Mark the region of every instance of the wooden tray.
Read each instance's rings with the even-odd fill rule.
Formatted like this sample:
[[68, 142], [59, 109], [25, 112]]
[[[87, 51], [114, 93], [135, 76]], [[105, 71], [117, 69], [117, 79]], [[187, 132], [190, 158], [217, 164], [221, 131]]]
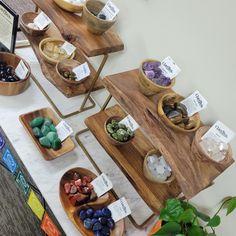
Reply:
[[116, 106], [100, 112], [86, 119], [85, 122], [89, 129], [111, 157], [117, 164], [121, 169], [133, 185], [137, 191], [143, 199], [150, 207], [155, 213], [159, 213], [159, 211], [164, 205], [165, 200], [171, 197], [177, 197], [181, 192], [181, 191], [175, 179], [170, 185], [154, 183], [146, 179], [143, 173], [143, 162], [146, 155], [153, 147], [150, 143], [144, 136], [140, 130], [135, 130], [135, 136], [131, 143], [121, 146], [115, 146], [110, 143], [105, 132], [104, 128], [104, 124], [108, 117], [113, 116], [119, 116], [124, 118], [125, 114], [117, 104]]
[[38, 149], [43, 156], [45, 160], [49, 161], [61, 156], [71, 151], [75, 148], [75, 145], [71, 138], [68, 137], [67, 139], [62, 142], [62, 146], [59, 150], [55, 151], [52, 149], [48, 149], [41, 146], [38, 140], [33, 134], [32, 128], [30, 126], [30, 122], [35, 118], [39, 116], [50, 118], [55, 126], [60, 122], [51, 108], [42, 108], [42, 109], [31, 112], [20, 116], [19, 119], [23, 126], [26, 130], [32, 139]]
[[[89, 65], [91, 71], [91, 75], [83, 82], [78, 85], [74, 84], [69, 84], [62, 80], [58, 74], [57, 76], [56, 67], [56, 66], [50, 64], [43, 60], [40, 53], [39, 46], [40, 41], [46, 38], [51, 37], [62, 38], [59, 32], [53, 24], [51, 22], [49, 30], [42, 36], [34, 37], [26, 33], [25, 29], [21, 25], [21, 28], [23, 32], [26, 36], [30, 42], [39, 62], [43, 73], [47, 79], [49, 81], [59, 90], [67, 97], [72, 97], [87, 93], [90, 87], [91, 87], [92, 81], [96, 73], [96, 72], [92, 65], [89, 63], [81, 52], [81, 51], [77, 49], [76, 52], [75, 60], [77, 60], [81, 62], [83, 62], [87, 61]], [[100, 79], [98, 79], [94, 87], [93, 91], [100, 89], [104, 88]]]

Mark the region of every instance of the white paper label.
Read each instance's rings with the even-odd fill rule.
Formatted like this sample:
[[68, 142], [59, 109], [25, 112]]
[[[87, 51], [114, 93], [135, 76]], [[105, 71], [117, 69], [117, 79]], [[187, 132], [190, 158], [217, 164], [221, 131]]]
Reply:
[[115, 222], [116, 222], [126, 217], [131, 214], [131, 210], [125, 198], [123, 196], [122, 198], [109, 205], [108, 208], [112, 213], [112, 217]]
[[94, 179], [91, 183], [92, 184], [97, 195], [99, 197], [101, 196], [113, 188], [112, 182], [110, 181], [106, 175], [107, 174], [102, 173], [101, 175]]
[[82, 64], [77, 67], [76, 67], [72, 70], [76, 75], [77, 79], [75, 80], [77, 81], [81, 80], [89, 76], [91, 72], [90, 73], [90, 69], [87, 62], [86, 62]]
[[51, 23], [51, 21], [49, 17], [43, 12], [41, 12], [33, 21], [36, 26], [41, 30], [43, 29]]
[[220, 141], [228, 144], [235, 136], [235, 133], [231, 130], [225, 125], [220, 121], [217, 121], [202, 137], [201, 139], [210, 138], [217, 140], [221, 140]]
[[180, 102], [183, 104], [187, 107], [188, 116], [191, 116], [200, 111], [206, 108], [208, 103], [205, 98], [201, 95], [199, 91], [195, 91], [194, 93], [182, 101]]
[[119, 9], [112, 1], [108, 1], [104, 7], [98, 15], [98, 17], [101, 13], [102, 14], [106, 16], [106, 20], [113, 20], [118, 13], [119, 13]]
[[131, 129], [131, 131], [134, 131], [139, 128], [139, 127], [138, 123], [134, 120], [132, 116], [129, 115], [124, 118], [124, 119], [119, 122], [120, 123], [125, 125]]
[[62, 142], [72, 134], [73, 132], [72, 128], [63, 120], [56, 126], [56, 128], [58, 135], [59, 138]]
[[64, 0], [67, 2], [75, 4], [80, 4], [85, 2], [85, 0]]
[[65, 42], [65, 43], [60, 47], [66, 51], [67, 55], [72, 55], [72, 54], [76, 49], [76, 47], [70, 43], [66, 41]]
[[172, 79], [177, 76], [180, 72], [181, 70], [176, 64], [173, 59], [169, 56], [168, 57], [164, 59], [161, 63], [161, 64], [160, 68], [165, 76], [170, 78], [171, 79]]
[[24, 80], [28, 72], [28, 69], [22, 60], [21, 60], [17, 66], [15, 70], [16, 75], [21, 79], [23, 80], [23, 78]]

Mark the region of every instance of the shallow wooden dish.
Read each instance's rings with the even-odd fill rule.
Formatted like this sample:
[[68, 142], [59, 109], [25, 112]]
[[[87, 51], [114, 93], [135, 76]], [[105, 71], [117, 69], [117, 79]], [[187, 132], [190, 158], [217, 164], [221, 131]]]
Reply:
[[104, 130], [107, 136], [109, 142], [114, 145], [117, 146], [123, 145], [127, 144], [131, 142], [135, 136], [135, 133], [134, 136], [132, 138], [125, 142], [120, 142], [112, 138], [110, 134], [108, 132], [106, 126], [110, 121], [114, 119], [120, 121], [123, 119], [124, 118], [122, 118], [118, 116], [113, 116], [111, 117], [110, 117], [105, 121], [104, 126]]
[[77, 81], [69, 80], [65, 78], [64, 77], [61, 73], [64, 69], [71, 71], [76, 67], [80, 65], [81, 63], [79, 61], [71, 59], [65, 59], [57, 63], [56, 67], [56, 71], [60, 79], [61, 79], [65, 82], [71, 84], [75, 84], [73, 85], [79, 84], [86, 80], [89, 76], [84, 78], [84, 79]]
[[38, 15], [38, 13], [34, 12], [27, 12], [23, 14], [20, 20], [20, 23], [21, 25], [29, 35], [34, 36], [40, 36], [44, 34], [45, 34], [45, 32], [49, 29], [50, 25], [49, 25], [43, 29], [41, 30], [33, 29], [29, 27], [28, 26], [29, 23], [33, 23], [33, 21]]
[[76, 3], [78, 4], [68, 2], [64, 0], [54, 0], [55, 3], [61, 8], [67, 11], [74, 13], [79, 13], [83, 11], [83, 4]]
[[156, 155], [161, 156], [161, 153], [157, 150], [153, 149], [151, 150], [146, 154], [143, 165], [143, 172], [145, 177], [149, 180], [155, 183], [169, 184], [170, 183], [174, 181], [175, 179], [175, 175], [174, 177], [173, 171], [170, 177], [165, 181], [163, 181], [157, 178], [152, 175], [151, 174], [147, 166], [147, 157], [153, 154], [158, 154]]
[[72, 55], [66, 55], [64, 59], [56, 60], [50, 57], [43, 52], [43, 49], [46, 43], [50, 42], [54, 43], [59, 46], [62, 46], [63, 45], [65, 41], [61, 39], [55, 38], [45, 38], [47, 39], [44, 39], [40, 42], [39, 46], [39, 50], [41, 55], [44, 60], [50, 64], [56, 65], [60, 60], [69, 59], [73, 59], [75, 55], [75, 52], [72, 53]]
[[190, 120], [192, 120], [196, 121], [196, 125], [194, 129], [188, 130], [184, 129], [174, 124], [168, 119], [163, 110], [163, 103], [167, 96], [174, 95], [176, 96], [176, 102], [179, 102], [183, 100], [184, 98], [181, 96], [175, 93], [165, 93], [165, 94], [161, 96], [158, 102], [157, 109], [158, 113], [163, 120], [166, 124], [166, 125], [175, 130], [181, 132], [190, 133], [195, 131], [200, 127], [201, 123], [200, 117], [199, 113], [197, 113], [190, 117]]
[[139, 69], [138, 77], [139, 87], [140, 90], [144, 95], [149, 96], [153, 95], [162, 91], [165, 90], [172, 88], [175, 84], [175, 78], [173, 78], [170, 85], [168, 86], [162, 86], [157, 84], [153, 82], [148, 78], [144, 72], [142, 67], [145, 62], [158, 62], [158, 60], [148, 59], [147, 59], [143, 61], [140, 66]]
[[43, 156], [45, 160], [52, 160], [65, 154], [71, 151], [75, 148], [75, 145], [71, 138], [69, 137], [65, 140], [62, 143], [62, 147], [58, 150], [56, 151], [52, 149], [49, 149], [42, 147], [37, 138], [34, 136], [30, 123], [33, 119], [39, 116], [50, 118], [55, 126], [59, 124], [60, 121], [55, 114], [51, 108], [43, 108], [38, 110], [24, 114], [19, 117], [19, 119], [23, 126], [26, 130], [32, 139], [38, 149]]
[[28, 72], [25, 78], [25, 79], [15, 82], [4, 82], [0, 81], [0, 95], [9, 96], [17, 95], [23, 92], [28, 88], [30, 80], [31, 70], [29, 65], [25, 60], [18, 56], [14, 54], [4, 52], [0, 52], [0, 61], [4, 61], [5, 62], [9, 65], [11, 66], [15, 69], [21, 60], [23, 61], [26, 66], [28, 70]]
[[82, 14], [83, 19], [87, 26], [88, 31], [94, 34], [100, 35], [102, 34], [110, 28], [112, 27], [112, 26], [116, 21], [117, 17], [116, 17], [112, 20], [103, 20], [95, 16], [103, 9], [103, 8], [105, 5], [105, 3], [97, 0], [87, 0], [83, 8], [83, 16]]

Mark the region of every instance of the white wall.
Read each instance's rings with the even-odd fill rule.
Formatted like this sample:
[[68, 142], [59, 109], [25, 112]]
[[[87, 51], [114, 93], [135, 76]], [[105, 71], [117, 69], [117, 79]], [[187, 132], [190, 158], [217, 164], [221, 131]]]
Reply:
[[[236, 50], [236, 26], [235, 28], [236, 16], [235, 12], [236, 6], [236, 2], [232, 0], [222, 1], [224, 0], [172, 0], [113, 0], [119, 7], [121, 11], [115, 28], [123, 40], [125, 45], [125, 51], [112, 55], [103, 73], [103, 76], [124, 71], [138, 67], [141, 61], [146, 58], [152, 58], [163, 59], [168, 55], [172, 56], [182, 70], [181, 74], [177, 77], [177, 83], [174, 89], [178, 92], [185, 96], [198, 89], [205, 97], [209, 103], [208, 109], [200, 113], [203, 121], [210, 124], [219, 119], [236, 132], [236, 111], [235, 107], [236, 97], [235, 88], [236, 90], [236, 62], [235, 58]], [[236, 195], [236, 189], [235, 185], [236, 173], [235, 164], [215, 181], [215, 185], [196, 196], [193, 201], [211, 212], [216, 208], [218, 203], [223, 197], [231, 195]], [[223, 217], [221, 226], [217, 230], [217, 235], [230, 236], [235, 236], [234, 226], [236, 214], [228, 217]], [[235, 153], [236, 151], [236, 137], [231, 144]], [[94, 62], [97, 66], [100, 58], [96, 58]], [[104, 92], [97, 95], [104, 97]]]

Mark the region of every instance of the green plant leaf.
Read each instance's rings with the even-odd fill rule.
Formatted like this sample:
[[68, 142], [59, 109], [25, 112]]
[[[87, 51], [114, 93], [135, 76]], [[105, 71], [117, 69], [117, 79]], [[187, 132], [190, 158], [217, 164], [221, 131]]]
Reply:
[[201, 227], [195, 226], [193, 226], [188, 230], [187, 235], [188, 236], [207, 236], [207, 235]]
[[210, 217], [207, 215], [201, 212], [197, 211], [196, 214], [200, 219], [206, 222], [210, 221]]
[[236, 207], [236, 197], [234, 197], [230, 200], [229, 201], [227, 204], [227, 214], [225, 215], [228, 215], [234, 211]]
[[192, 209], [188, 209], [186, 210], [181, 214], [179, 218], [179, 222], [181, 222], [181, 221], [186, 223], [191, 222], [194, 220], [195, 216], [195, 215]]
[[175, 235], [178, 236], [187, 236], [184, 234], [177, 234], [179, 235]]
[[212, 218], [211, 218], [207, 225], [207, 226], [212, 227], [217, 227], [220, 223], [221, 221], [220, 216], [216, 215]]
[[169, 222], [165, 224], [162, 227], [157, 233], [153, 234], [153, 236], [174, 236], [178, 235], [181, 231], [181, 227], [178, 223], [174, 222]]
[[183, 208], [185, 209], [183, 210], [192, 209], [195, 215], [197, 213], [197, 209], [191, 204], [189, 202], [183, 201], [181, 203]]

